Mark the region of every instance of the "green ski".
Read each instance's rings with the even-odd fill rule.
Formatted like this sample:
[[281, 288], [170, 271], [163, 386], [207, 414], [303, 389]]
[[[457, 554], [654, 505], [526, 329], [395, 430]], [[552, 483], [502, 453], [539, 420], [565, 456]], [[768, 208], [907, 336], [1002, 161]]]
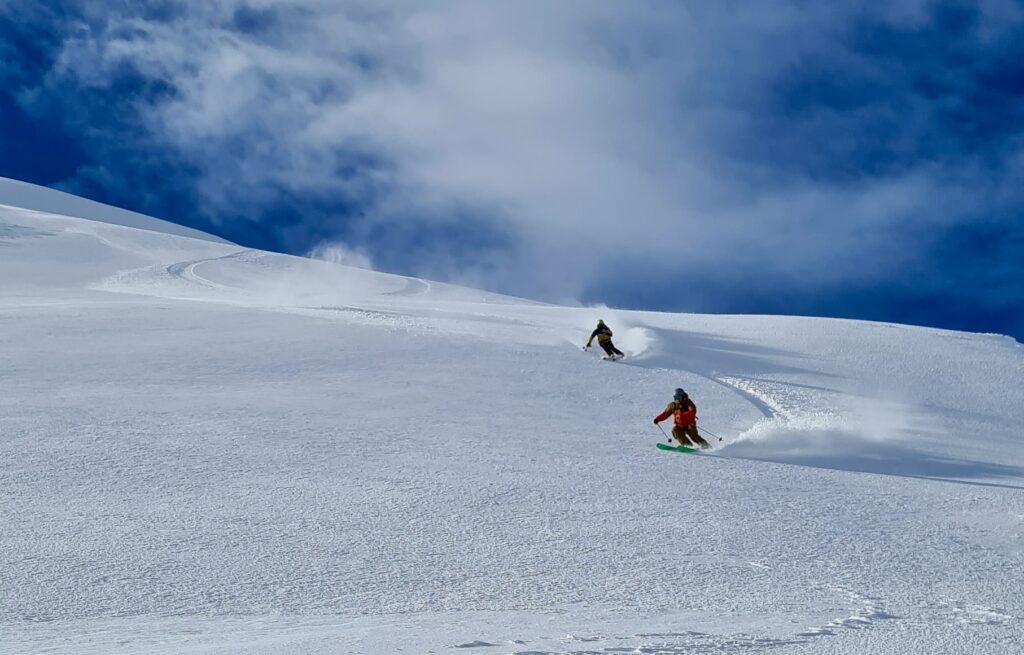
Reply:
[[674, 446], [659, 442], [655, 445], [662, 450], [679, 452], [688, 453], [698, 453], [699, 449], [682, 446]]

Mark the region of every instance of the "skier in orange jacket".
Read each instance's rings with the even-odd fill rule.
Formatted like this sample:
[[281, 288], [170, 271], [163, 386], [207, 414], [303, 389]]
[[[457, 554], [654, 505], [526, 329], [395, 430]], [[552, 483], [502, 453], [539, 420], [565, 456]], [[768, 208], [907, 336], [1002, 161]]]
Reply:
[[654, 418], [654, 423], [659, 424], [670, 416], [674, 416], [674, 425], [672, 429], [672, 435], [679, 445], [690, 447], [696, 446], [703, 449], [711, 447], [700, 435], [697, 429], [696, 422], [697, 409], [695, 405], [683, 389], [677, 388], [674, 393], [674, 397], [663, 412]]

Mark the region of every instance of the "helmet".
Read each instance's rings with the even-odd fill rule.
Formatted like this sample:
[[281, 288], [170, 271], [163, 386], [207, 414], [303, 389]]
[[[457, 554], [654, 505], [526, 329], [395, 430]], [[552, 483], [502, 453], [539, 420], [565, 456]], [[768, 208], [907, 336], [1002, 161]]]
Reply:
[[598, 319], [597, 323], [600, 324], [604, 324], [604, 323], [603, 319]]
[[676, 388], [674, 392], [674, 399], [679, 400], [686, 396], [686, 393], [684, 389], [680, 388]]

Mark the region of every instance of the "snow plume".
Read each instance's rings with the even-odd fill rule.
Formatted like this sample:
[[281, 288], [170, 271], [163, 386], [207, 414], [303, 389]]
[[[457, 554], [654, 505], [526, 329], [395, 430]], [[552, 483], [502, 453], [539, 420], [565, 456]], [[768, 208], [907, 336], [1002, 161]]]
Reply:
[[311, 251], [308, 256], [313, 259], [322, 260], [334, 264], [353, 267], [370, 270], [374, 270], [370, 256], [359, 250], [350, 248], [336, 242], [335, 244], [318, 246]]
[[619, 348], [633, 357], [642, 355], [648, 351], [654, 342], [655, 338], [651, 331], [644, 327], [640, 326], [628, 326], [623, 330], [616, 333], [618, 340], [616, 343]]
[[750, 457], [766, 456], [772, 458], [798, 458], [806, 456], [833, 456], [839, 458], [851, 452], [862, 450], [866, 447], [876, 447], [887, 440], [885, 433], [869, 431], [852, 419], [832, 412], [820, 412], [793, 416], [779, 415], [761, 420], [740, 435], [726, 447], [730, 455]]
[[777, 412], [773, 417], [762, 419], [721, 449], [722, 454], [732, 457], [833, 469], [907, 476], [934, 477], [954, 477], [971, 474], [962, 465], [932, 456], [929, 452], [908, 446], [908, 436], [913, 435], [919, 444], [923, 433], [940, 434], [940, 428], [916, 415], [906, 406], [878, 401], [866, 402], [851, 411]]

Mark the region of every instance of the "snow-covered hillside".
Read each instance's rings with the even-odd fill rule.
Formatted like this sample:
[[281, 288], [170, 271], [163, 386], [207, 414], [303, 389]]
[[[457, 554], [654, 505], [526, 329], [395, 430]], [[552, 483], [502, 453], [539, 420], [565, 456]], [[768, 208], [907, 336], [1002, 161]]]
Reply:
[[[467, 289], [246, 249], [47, 190], [1, 181], [0, 220], [0, 653], [50, 653], [1011, 653], [1024, 651], [1024, 349], [1009, 338], [865, 322], [783, 317], [678, 315], [545, 305]], [[684, 455], [654, 449], [662, 434], [651, 422], [679, 385], [687, 389], [700, 407], [700, 425], [720, 437], [712, 454]], [[598, 317], [609, 323], [628, 359], [612, 364], [580, 349]]]

